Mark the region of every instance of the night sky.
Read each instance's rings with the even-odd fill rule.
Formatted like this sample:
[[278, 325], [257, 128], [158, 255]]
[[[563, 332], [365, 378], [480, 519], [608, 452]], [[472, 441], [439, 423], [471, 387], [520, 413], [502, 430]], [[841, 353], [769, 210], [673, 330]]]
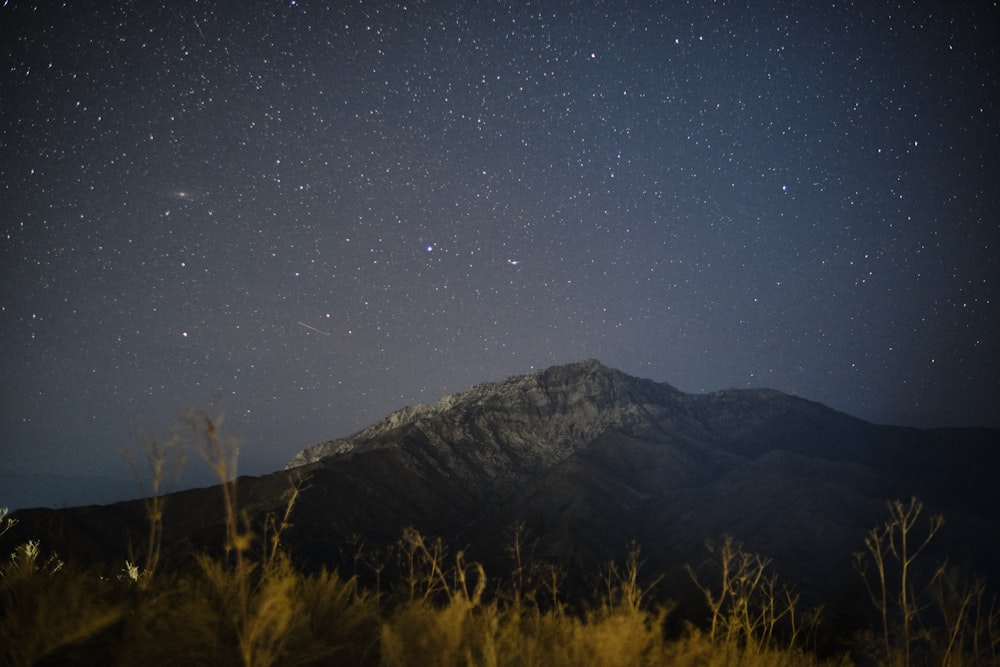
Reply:
[[993, 2], [584, 2], [412, 2], [66, 2], [3, 1], [0, 10], [0, 223], [0, 471], [129, 476], [119, 451], [136, 440], [134, 425], [162, 433], [188, 405], [225, 412], [225, 431], [242, 438], [241, 473], [278, 470], [302, 447], [358, 430], [398, 408], [511, 375], [586, 358], [692, 392], [770, 386], [876, 422], [921, 426], [1000, 426], [1000, 46], [1000, 10]]

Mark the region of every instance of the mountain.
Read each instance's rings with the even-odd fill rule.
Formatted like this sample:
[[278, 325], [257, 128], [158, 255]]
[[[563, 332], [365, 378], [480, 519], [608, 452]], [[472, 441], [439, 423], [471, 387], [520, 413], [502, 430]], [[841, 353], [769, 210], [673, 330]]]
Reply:
[[[148, 488], [149, 480], [105, 475], [70, 475], [43, 473], [0, 471], [0, 505], [11, 510], [42, 507], [58, 508], [92, 504], [104, 505], [124, 500], [143, 498], [144, 488]], [[212, 484], [216, 478], [209, 472], [199, 469], [188, 469], [166, 481], [171, 490]]]
[[[690, 598], [694, 592], [682, 566], [705, 561], [705, 541], [732, 535], [750, 551], [773, 557], [776, 571], [810, 600], [848, 610], [861, 593], [859, 576], [851, 568], [851, 553], [862, 549], [865, 532], [886, 518], [886, 499], [920, 497], [929, 512], [944, 514], [946, 523], [924, 557], [984, 575], [1000, 575], [1000, 489], [994, 481], [1000, 462], [1000, 431], [981, 429], [915, 429], [871, 424], [801, 398], [762, 388], [689, 395], [669, 385], [630, 376], [590, 360], [480, 385], [431, 404], [406, 408], [351, 436], [319, 444], [298, 453], [283, 471], [238, 481], [240, 505], [254, 527], [269, 513], [281, 515], [291, 482], [303, 484], [285, 541], [302, 566], [336, 565], [350, 572], [356, 566], [346, 546], [354, 536], [375, 550], [390, 546], [407, 526], [441, 537], [500, 576], [511, 571], [504, 552], [513, 525], [523, 523], [534, 541], [534, 558], [559, 565], [567, 574], [567, 590], [588, 586], [586, 578], [609, 558], [621, 558], [630, 539], [642, 544], [646, 570], [665, 574], [660, 587], [665, 597]], [[69, 559], [120, 563], [146, 533], [145, 511], [140, 501], [105, 506], [17, 512], [20, 524], [4, 538], [4, 550], [15, 540], [38, 537]], [[184, 491], [166, 497], [164, 535], [166, 564], [182, 563], [193, 550], [220, 549], [225, 521], [218, 487]]]
[[46, 473], [19, 473], [0, 471], [0, 492], [2, 492], [2, 502], [11, 509], [38, 507], [63, 507], [89, 503], [107, 503], [122, 499], [139, 497], [136, 482], [132, 480], [108, 476], [71, 476]]

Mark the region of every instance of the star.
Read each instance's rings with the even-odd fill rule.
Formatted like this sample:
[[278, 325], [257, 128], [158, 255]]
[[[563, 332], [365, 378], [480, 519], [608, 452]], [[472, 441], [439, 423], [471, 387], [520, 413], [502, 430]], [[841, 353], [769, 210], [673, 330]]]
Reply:
[[[169, 419], [176, 405], [211, 401], [196, 388], [216, 385], [228, 397], [234, 435], [247, 437], [246, 473], [271, 472], [302, 447], [367, 426], [399, 407], [536, 368], [588, 358], [687, 390], [714, 390], [753, 382], [788, 390], [868, 420], [910, 425], [1000, 426], [997, 265], [1000, 155], [1000, 105], [983, 84], [996, 79], [988, 57], [992, 8], [914, 0], [913, 16], [934, 14], [936, 21], [918, 24], [872, 17], [882, 57], [872, 58], [870, 31], [839, 30], [857, 21], [847, 5], [831, 6], [822, 23], [772, 4], [665, 12], [653, 2], [575, 12], [571, 31], [514, 3], [460, 15], [446, 2], [407, 12], [384, 0], [343, 0], [334, 14], [302, 4], [257, 17], [180, 0], [172, 20], [150, 27], [115, 12], [90, 14], [78, 2], [44, 20], [12, 20], [7, 77], [18, 89], [0, 123], [5, 150], [0, 175], [7, 191], [0, 248], [0, 339], [12, 342], [0, 362], [5, 410], [0, 413], [0, 442], [38, 444], [4, 449], [3, 466], [40, 469], [115, 468], [116, 453], [90, 443], [129, 441], [132, 423]], [[103, 46], [108, 25], [118, 26], [114, 59]], [[305, 381], [324, 389], [314, 397], [296, 391]], [[829, 48], [829, 25], [841, 38]]]

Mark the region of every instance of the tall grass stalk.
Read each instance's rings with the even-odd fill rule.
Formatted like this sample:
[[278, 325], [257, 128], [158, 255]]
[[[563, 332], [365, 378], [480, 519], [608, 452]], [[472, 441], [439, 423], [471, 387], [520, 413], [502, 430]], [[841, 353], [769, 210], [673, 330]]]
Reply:
[[929, 515], [926, 531], [922, 536], [914, 535], [914, 529], [923, 510], [923, 503], [913, 496], [908, 503], [898, 500], [886, 502], [889, 518], [869, 531], [864, 538], [865, 552], [855, 552], [853, 564], [862, 578], [872, 603], [879, 614], [881, 622], [882, 650], [886, 660], [906, 667], [910, 667], [914, 640], [914, 627], [919, 621], [922, 604], [921, 596], [932, 586], [942, 570], [938, 569], [931, 579], [919, 591], [913, 575], [914, 563], [942, 527], [944, 520], [941, 515]]
[[725, 536], [720, 545], [705, 542], [710, 557], [705, 565], [706, 573], [700, 574], [690, 566], [686, 566], [689, 576], [702, 593], [710, 614], [708, 637], [711, 642], [739, 648], [741, 653], [760, 654], [778, 649], [798, 650], [804, 640], [814, 635], [818, 631], [823, 609], [817, 608], [803, 612], [799, 610], [800, 596], [789, 587], [778, 584], [777, 575], [771, 571], [771, 559], [745, 551], [742, 544], [730, 536]]

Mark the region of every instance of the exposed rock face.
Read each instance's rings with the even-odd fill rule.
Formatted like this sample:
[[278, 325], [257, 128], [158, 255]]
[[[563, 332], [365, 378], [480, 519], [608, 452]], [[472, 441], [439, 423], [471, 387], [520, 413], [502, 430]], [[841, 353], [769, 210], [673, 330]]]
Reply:
[[[440, 479], [417, 494], [428, 512], [425, 528], [447, 527], [487, 554], [502, 552], [503, 529], [523, 519], [539, 538], [543, 555], [583, 570], [619, 551], [627, 539], [638, 538], [657, 561], [681, 563], [700, 557], [704, 540], [732, 533], [755, 550], [771, 555], [793, 580], [808, 582], [823, 576], [828, 584], [850, 578], [850, 552], [861, 548], [864, 532], [884, 517], [886, 499], [918, 495], [934, 510], [974, 519], [985, 533], [953, 536], [967, 550], [984, 554], [997, 543], [983, 536], [997, 534], [1000, 494], [991, 479], [1000, 462], [1000, 438], [996, 431], [947, 429], [926, 431], [869, 424], [816, 403], [771, 390], [727, 390], [701, 395], [685, 394], [667, 384], [634, 378], [590, 360], [478, 386], [430, 405], [407, 408], [355, 435], [305, 450], [289, 464], [333, 473], [379, 452], [418, 480]], [[363, 501], [377, 507], [382, 502], [377, 492]], [[973, 558], [981, 567], [989, 558]]]
[[[303, 450], [282, 473], [240, 480], [240, 503], [252, 520], [281, 511], [290, 478], [305, 481], [286, 542], [300, 560], [315, 564], [350, 566], [339, 558], [348, 535], [360, 535], [370, 547], [390, 544], [406, 525], [446, 539], [501, 573], [509, 526], [524, 521], [538, 541], [535, 556], [559, 563], [571, 573], [592, 573], [603, 560], [621, 556], [627, 539], [641, 542], [651, 571], [665, 572], [676, 596], [687, 579], [681, 566], [704, 559], [704, 541], [731, 534], [752, 550], [773, 557], [779, 573], [814, 599], [836, 607], [838, 595], [860, 584], [850, 565], [852, 552], [862, 549], [865, 531], [885, 518], [885, 500], [915, 495], [948, 520], [932, 554], [982, 574], [1000, 576], [1000, 488], [993, 479], [1000, 468], [1000, 431], [968, 429], [921, 430], [873, 425], [806, 400], [770, 390], [729, 390], [700, 395], [685, 394], [666, 384], [631, 377], [591, 360], [478, 386], [428, 405], [405, 408], [357, 434]], [[141, 504], [125, 503], [105, 508], [20, 512], [21, 528], [46, 526], [57, 551], [91, 557], [102, 549], [119, 558], [129, 531], [141, 537]], [[223, 519], [217, 489], [180, 493], [167, 498], [165, 541], [193, 545], [218, 543]], [[131, 528], [115, 531], [104, 527], [117, 523]]]
[[495, 382], [480, 384], [470, 390], [446, 396], [431, 405], [409, 406], [391, 414], [383, 420], [353, 435], [307, 448], [294, 457], [286, 470], [344, 454], [390, 446], [403, 434], [417, 429], [442, 448], [467, 451], [476, 470], [466, 469], [469, 474], [481, 472], [492, 478], [504, 479], [550, 467], [578, 451], [609, 428], [620, 427], [645, 415], [649, 411], [662, 414], [667, 403], [681, 394], [668, 385], [639, 381], [592, 360]]

